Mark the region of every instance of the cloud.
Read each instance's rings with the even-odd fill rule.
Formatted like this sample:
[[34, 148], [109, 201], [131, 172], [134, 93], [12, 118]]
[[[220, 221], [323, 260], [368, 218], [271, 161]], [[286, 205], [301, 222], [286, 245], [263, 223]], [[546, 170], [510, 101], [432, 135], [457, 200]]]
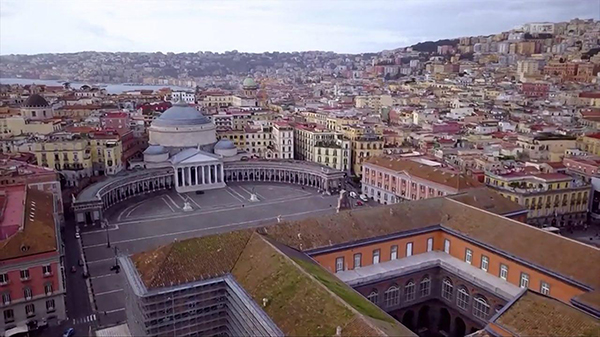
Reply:
[[508, 30], [523, 23], [535, 21], [566, 21], [575, 17], [586, 18], [593, 17], [600, 10], [598, 0], [404, 0], [400, 1], [378, 0], [365, 1], [353, 0], [320, 1], [314, 0], [288, 0], [284, 1], [256, 0], [201, 1], [193, 0], [121, 0], [87, 1], [65, 0], [58, 1], [24, 0], [16, 1], [0, 0], [0, 53], [73, 52], [83, 50], [114, 51], [219, 51], [234, 50], [254, 52], [273, 51], [326, 50], [354, 53], [396, 48], [426, 40], [475, 35], [486, 35]]

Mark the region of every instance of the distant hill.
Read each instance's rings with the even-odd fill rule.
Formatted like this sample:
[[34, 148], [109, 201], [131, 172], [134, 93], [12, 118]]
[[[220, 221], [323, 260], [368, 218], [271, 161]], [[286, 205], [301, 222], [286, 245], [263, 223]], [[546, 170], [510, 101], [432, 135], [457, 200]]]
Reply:
[[451, 45], [455, 47], [456, 47], [460, 40], [456, 39], [441, 39], [443, 40], [433, 41], [429, 41], [421, 42], [411, 46], [415, 51], [424, 52], [434, 53], [437, 52], [437, 48], [438, 46], [447, 45]]

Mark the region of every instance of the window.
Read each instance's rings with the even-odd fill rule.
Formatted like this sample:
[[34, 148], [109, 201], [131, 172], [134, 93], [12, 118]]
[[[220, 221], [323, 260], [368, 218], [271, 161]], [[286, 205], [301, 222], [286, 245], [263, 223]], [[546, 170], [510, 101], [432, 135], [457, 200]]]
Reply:
[[407, 243], [406, 248], [406, 257], [412, 256], [413, 252], [413, 244], [414, 243], [411, 242]]
[[378, 302], [378, 293], [377, 289], [373, 289], [369, 295], [367, 296], [368, 300], [375, 304], [379, 303]]
[[394, 306], [399, 304], [399, 300], [400, 292], [399, 288], [397, 286], [393, 285], [385, 291], [384, 295], [384, 299], [386, 307], [389, 307]]
[[391, 245], [390, 260], [394, 260], [397, 259], [398, 255], [398, 247], [397, 245], [393, 245], [392, 247]]
[[430, 295], [431, 287], [431, 282], [429, 277], [427, 276], [425, 276], [420, 283], [420, 296], [423, 297], [428, 296]]
[[26, 289], [25, 287], [23, 291], [25, 299], [29, 300], [30, 299], [32, 298], [32, 292], [31, 288], [27, 287]]
[[472, 252], [471, 250], [467, 248], [465, 252], [465, 262], [469, 264], [472, 264]]
[[3, 273], [5, 274], [0, 274], [0, 285], [4, 285], [8, 283], [9, 280], [8, 275], [9, 274]]
[[20, 276], [21, 280], [28, 280], [30, 276], [29, 271], [28, 269], [25, 269], [20, 271]]
[[477, 317], [482, 319], [486, 319], [489, 314], [489, 310], [490, 308], [485, 299], [481, 296], [476, 296], [475, 298], [474, 296], [473, 309], [473, 315]]
[[46, 308], [47, 312], [51, 312], [55, 311], [55, 303], [54, 299], [51, 299], [46, 301]]
[[25, 306], [25, 310], [27, 317], [30, 317], [35, 315], [35, 308], [34, 304], [29, 304]]
[[344, 259], [343, 257], [339, 257], [335, 259], [337, 260], [336, 261], [335, 270], [336, 273], [344, 270]]
[[469, 302], [469, 294], [466, 288], [462, 287], [461, 286], [458, 290], [457, 295], [457, 306], [462, 309], [466, 310], [468, 306]]
[[507, 280], [508, 272], [508, 267], [506, 265], [502, 264], [500, 264], [500, 273], [499, 275], [501, 279], [506, 280]]
[[5, 306], [6, 305], [10, 304], [11, 300], [11, 298], [10, 293], [7, 292], [2, 294], [2, 302]]
[[52, 272], [51, 265], [44, 265], [46, 266], [42, 266], [42, 270], [44, 275], [46, 276], [51, 275]]
[[405, 286], [405, 299], [407, 302], [412, 301], [415, 299], [415, 284], [411, 279]]
[[481, 259], [481, 263], [480, 268], [485, 271], [487, 272], [488, 271], [489, 261], [488, 257], [482, 255]]
[[429, 252], [433, 250], [433, 238], [428, 238], [427, 241], [427, 252]]
[[362, 254], [360, 253], [356, 253], [358, 254], [354, 254], [354, 269], [359, 268], [362, 266]]
[[446, 239], [444, 241], [444, 252], [448, 254], [450, 253], [450, 240]]
[[452, 282], [448, 279], [447, 278], [443, 280], [442, 287], [442, 297], [447, 300], [452, 302], [453, 286]]
[[372, 263], [374, 264], [378, 264], [380, 261], [380, 250], [378, 249], [373, 251]]
[[529, 275], [525, 273], [521, 273], [520, 282], [520, 287], [523, 288], [527, 288], [529, 283]]
[[53, 290], [52, 284], [51, 283], [47, 283], [44, 287], [45, 293], [47, 295], [51, 295]]
[[11, 309], [6, 309], [8, 310], [4, 310], [4, 322], [6, 323], [10, 323], [14, 322], [14, 311]]
[[549, 295], [550, 293], [550, 285], [547, 283], [542, 281], [540, 287], [540, 292], [544, 295]]

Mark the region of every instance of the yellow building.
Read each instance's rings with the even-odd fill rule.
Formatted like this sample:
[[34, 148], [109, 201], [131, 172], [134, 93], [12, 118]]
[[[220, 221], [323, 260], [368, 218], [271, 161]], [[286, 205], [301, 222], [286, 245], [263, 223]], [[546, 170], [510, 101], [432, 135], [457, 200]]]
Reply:
[[355, 106], [358, 108], [370, 108], [378, 112], [380, 108], [384, 106], [392, 106], [394, 101], [391, 95], [379, 95], [357, 96], [355, 98]]
[[51, 119], [45, 120], [30, 120], [20, 116], [12, 116], [0, 119], [0, 132], [3, 137], [7, 137], [14, 136], [32, 134], [46, 135], [55, 132], [60, 131], [62, 128], [60, 120]]
[[352, 168], [353, 174], [360, 177], [362, 174], [362, 163], [366, 161], [368, 158], [378, 156], [383, 154], [384, 140], [381, 130], [370, 126], [358, 125], [347, 125], [343, 127], [343, 136], [351, 141], [352, 157]]
[[588, 205], [591, 187], [587, 184], [568, 175], [557, 173], [547, 173], [529, 174], [520, 172], [500, 175], [487, 172], [485, 178], [486, 185], [495, 190], [505, 197], [529, 209], [528, 218], [529, 223], [540, 226], [565, 226], [586, 220]]
[[56, 133], [43, 139], [32, 139], [14, 149], [18, 152], [29, 152], [34, 154], [38, 165], [55, 169], [60, 172], [67, 179], [67, 183], [72, 186], [77, 186], [82, 178], [100, 175], [113, 175], [124, 169], [122, 143], [118, 134], [109, 132], [65, 133]]
[[351, 166], [351, 149], [350, 145], [351, 141], [340, 138], [332, 140], [318, 141], [314, 145], [312, 158], [316, 158], [317, 163], [336, 169], [343, 171], [350, 172]]
[[294, 150], [296, 159], [304, 160], [313, 162], [317, 162], [317, 158], [315, 155], [315, 147], [317, 143], [328, 144], [334, 144], [337, 139], [343, 140], [343, 135], [339, 132], [333, 131], [326, 128], [322, 125], [313, 124], [294, 124], [294, 142], [295, 148]]
[[198, 103], [203, 107], [208, 107], [208, 108], [212, 107], [223, 108], [228, 107], [233, 105], [233, 99], [234, 99], [233, 95], [227, 93], [217, 92], [212, 93], [207, 93]]
[[227, 138], [231, 140], [239, 150], [245, 151], [249, 154], [257, 156], [257, 157], [266, 158], [266, 153], [269, 146], [273, 146], [273, 141], [272, 128], [269, 123], [250, 123], [242, 130], [219, 130], [217, 133], [217, 139]]
[[89, 142], [91, 147], [93, 170], [94, 175], [112, 175], [117, 173], [124, 169], [125, 169], [122, 159], [123, 152], [122, 143], [118, 135], [105, 132], [99, 133], [98, 132], [91, 134], [92, 137]]
[[306, 111], [301, 113], [305, 118], [307, 123], [312, 123], [325, 126], [327, 125], [328, 113], [320, 111]]
[[567, 149], [571, 149], [576, 147], [576, 137], [572, 136], [566, 136], [558, 134], [540, 134], [536, 135], [522, 135], [517, 138], [517, 146], [523, 149], [523, 152], [531, 159], [555, 162], [561, 161], [564, 156]]
[[359, 121], [355, 118], [347, 117], [327, 117], [326, 120], [326, 125], [327, 129], [335, 131], [341, 131], [343, 127], [343, 126], [357, 123]]
[[600, 157], [600, 133], [596, 133], [598, 134], [587, 135], [580, 138], [577, 142], [577, 148], [581, 150]]

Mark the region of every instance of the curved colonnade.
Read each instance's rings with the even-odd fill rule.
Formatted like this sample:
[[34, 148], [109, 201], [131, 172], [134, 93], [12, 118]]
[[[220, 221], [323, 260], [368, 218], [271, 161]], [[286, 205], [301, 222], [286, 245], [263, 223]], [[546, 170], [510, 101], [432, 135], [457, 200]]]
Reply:
[[[130, 171], [122, 175], [116, 176], [90, 186], [83, 190], [73, 202], [73, 211], [75, 215], [76, 222], [80, 224], [101, 224], [104, 219], [104, 211], [114, 205], [133, 197], [161, 190], [173, 188], [176, 181], [173, 168], [164, 168], [139, 171]], [[315, 164], [299, 161], [290, 160], [286, 161], [265, 161], [257, 160], [253, 161], [224, 163], [224, 170], [225, 182], [267, 182], [295, 184], [315, 188], [329, 194], [338, 192], [343, 187], [345, 174], [343, 172]]]

